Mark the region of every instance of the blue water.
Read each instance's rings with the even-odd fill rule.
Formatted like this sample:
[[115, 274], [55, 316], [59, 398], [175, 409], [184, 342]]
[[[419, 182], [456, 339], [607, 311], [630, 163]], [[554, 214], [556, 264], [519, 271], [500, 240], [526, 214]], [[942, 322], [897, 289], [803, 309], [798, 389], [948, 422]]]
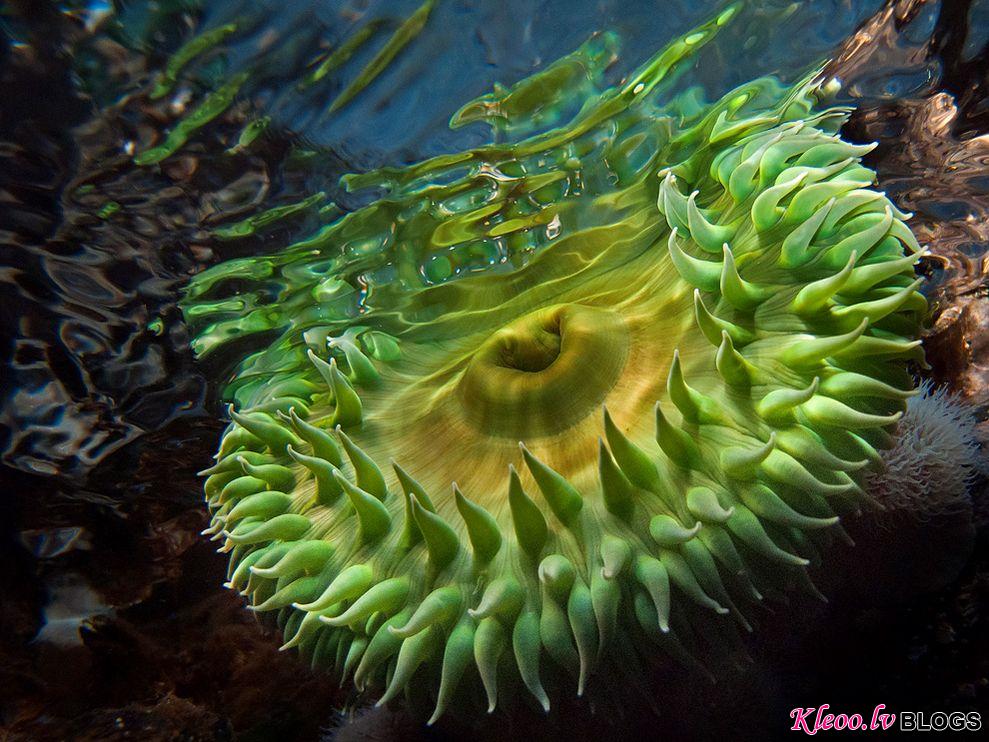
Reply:
[[[370, 23], [394, 26], [417, 10], [418, 0], [337, 3], [315, 0], [244, 2], [221, 0], [205, 4], [198, 30], [206, 31], [236, 20], [246, 28], [227, 43], [221, 60], [214, 57], [196, 69], [192, 79], [211, 80], [241, 69], [252, 69], [251, 92], [256, 109], [313, 144], [331, 147], [359, 167], [366, 168], [456, 151], [487, 141], [490, 133], [481, 125], [453, 132], [445, 126], [451, 115], [466, 101], [490, 90], [495, 81], [509, 86], [573, 50], [595, 32], [612, 30], [622, 39], [620, 58], [608, 71], [608, 82], [615, 82], [671, 40], [710, 17], [724, 2], [582, 0], [438, 2], [424, 30], [361, 95], [355, 103], [332, 115], [325, 110], [335, 94], [358, 74], [389, 35], [384, 31], [359, 50], [343, 68], [311, 89], [300, 93], [293, 85], [302, 69], [328, 46], [335, 47]], [[710, 99], [745, 81], [773, 72], [794, 80], [822, 60], [883, 4], [879, 2], [824, 0], [808, 3], [761, 0], [747, 4], [714, 45], [702, 50], [683, 85], [702, 85]], [[132, 44], [156, 47], [156, 37], [143, 28], [142, 3], [130, 3], [121, 21]], [[928, 39], [937, 10], [933, 6], [910, 24], [912, 33], [903, 35], [898, 55], [905, 57]], [[907, 81], [937, 73], [901, 59], [883, 68], [883, 76]], [[854, 96], [874, 98], [907, 93], [908, 87], [893, 92], [866, 84]]]

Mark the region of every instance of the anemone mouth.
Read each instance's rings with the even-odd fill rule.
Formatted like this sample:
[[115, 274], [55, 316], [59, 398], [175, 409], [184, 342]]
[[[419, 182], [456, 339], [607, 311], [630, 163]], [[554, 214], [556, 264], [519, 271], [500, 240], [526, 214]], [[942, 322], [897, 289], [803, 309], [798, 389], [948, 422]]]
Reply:
[[[548, 249], [514, 276], [528, 291], [488, 291], [482, 277], [433, 288], [402, 315], [405, 327], [393, 327], [402, 343], [403, 359], [382, 365], [378, 381], [361, 389], [363, 423], [351, 435], [376, 460], [394, 460], [422, 483], [439, 507], [452, 504], [451, 483], [457, 482], [465, 494], [496, 510], [503, 509], [508, 466], [516, 466], [523, 486], [536, 487], [516, 444], [521, 440], [550, 466], [590, 492], [598, 487], [596, 463], [604, 405], [624, 428], [639, 434], [652, 428], [654, 402], [662, 395], [675, 350], [679, 348], [683, 364], [690, 370], [706, 361], [706, 340], [690, 331], [692, 315], [690, 287], [655, 261], [657, 246], [652, 230], [634, 223], [628, 234], [645, 247], [631, 251], [622, 239], [609, 244], [589, 240], [577, 250], [565, 241]], [[470, 309], [447, 313], [442, 329], [430, 332], [419, 317], [428, 316], [433, 305], [453, 306], [465, 288], [471, 298]], [[558, 267], [576, 253], [578, 265], [592, 264], [594, 269], [576, 270]], [[332, 415], [333, 404], [313, 406], [313, 415]]]
[[570, 427], [596, 410], [620, 377], [628, 357], [629, 334], [620, 315], [609, 310], [572, 304], [551, 307], [533, 312], [498, 330], [481, 346], [469, 363], [458, 385], [458, 395], [468, 421], [478, 430], [486, 434], [518, 439], [556, 434]]

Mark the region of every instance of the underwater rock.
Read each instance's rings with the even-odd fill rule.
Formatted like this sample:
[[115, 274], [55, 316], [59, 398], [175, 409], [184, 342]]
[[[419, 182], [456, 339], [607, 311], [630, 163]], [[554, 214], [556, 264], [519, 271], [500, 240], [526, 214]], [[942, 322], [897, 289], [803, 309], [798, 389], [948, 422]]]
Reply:
[[348, 188], [379, 188], [381, 197], [275, 254], [230, 260], [195, 277], [182, 304], [204, 356], [237, 341], [275, 337], [241, 362], [226, 391], [232, 419], [204, 485], [213, 520], [208, 532], [230, 556], [229, 585], [248, 597], [255, 611], [275, 613], [288, 647], [385, 703], [404, 693], [415, 708], [472, 713], [471, 690], [484, 695], [488, 711], [525, 695], [544, 709], [562, 693], [620, 693], [641, 666], [664, 658], [691, 668], [736, 646], [736, 630], [751, 630], [764, 604], [795, 588], [817, 593], [806, 569], [845, 534], [836, 517], [870, 504], [862, 485], [914, 393], [908, 363], [923, 363], [918, 331], [927, 306], [913, 272], [921, 247], [860, 159], [872, 147], [847, 144], [836, 135], [849, 110], [825, 106], [833, 86], [813, 76], [789, 87], [772, 78], [757, 79], [708, 104], [693, 91], [670, 98], [664, 83], [733, 17], [735, 6], [663, 50], [620, 84], [587, 101], [570, 123], [509, 145], [494, 145], [346, 178]]

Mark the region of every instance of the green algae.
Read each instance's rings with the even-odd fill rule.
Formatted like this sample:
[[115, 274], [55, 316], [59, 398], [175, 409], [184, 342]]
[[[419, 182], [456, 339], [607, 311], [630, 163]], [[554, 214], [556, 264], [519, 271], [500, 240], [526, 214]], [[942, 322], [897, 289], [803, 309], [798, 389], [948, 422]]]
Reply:
[[215, 91], [207, 95], [197, 108], [177, 123], [169, 132], [161, 144], [147, 149], [133, 157], [136, 165], [143, 166], [159, 163], [179, 150], [193, 134], [226, 111], [234, 101], [241, 88], [250, 77], [250, 73], [245, 71], [236, 74]]
[[605, 69], [616, 60], [619, 44], [617, 34], [604, 32], [590, 39], [573, 52], [548, 66], [543, 70], [518, 82], [510, 88], [495, 83], [494, 92], [483, 95], [467, 103], [452, 116], [448, 124], [452, 130], [477, 121], [484, 121], [498, 134], [517, 136], [559, 121], [565, 107], [577, 100], [586, 100], [599, 90]]
[[395, 32], [373, 58], [351, 83], [336, 97], [330, 105], [328, 111], [332, 113], [344, 107], [350, 102], [380, 74], [403, 49], [421, 33], [435, 4], [435, 0], [426, 0]]
[[191, 61], [217, 46], [236, 32], [237, 28], [235, 23], [229, 23], [197, 35], [185, 43], [170, 57], [150, 94], [152, 100], [160, 99], [169, 93], [177, 82], [179, 74]]
[[122, 207], [120, 203], [116, 201], [107, 201], [97, 212], [97, 216], [101, 219], [105, 220], [108, 219], [120, 211]]
[[309, 197], [294, 203], [271, 208], [258, 214], [252, 215], [232, 225], [216, 228], [211, 234], [216, 238], [222, 240], [231, 240], [250, 236], [271, 226], [304, 212], [308, 211], [325, 200], [326, 196], [325, 192], [319, 192]]
[[348, 61], [358, 49], [374, 35], [381, 25], [379, 21], [372, 21], [363, 26], [350, 36], [337, 48], [333, 50], [309, 73], [301, 79], [296, 87], [301, 91], [312, 87], [324, 79], [327, 75], [341, 67]]
[[226, 150], [226, 154], [239, 154], [250, 148], [253, 143], [262, 135], [267, 131], [271, 124], [271, 118], [268, 116], [263, 116], [251, 120], [244, 126], [235, 144]]

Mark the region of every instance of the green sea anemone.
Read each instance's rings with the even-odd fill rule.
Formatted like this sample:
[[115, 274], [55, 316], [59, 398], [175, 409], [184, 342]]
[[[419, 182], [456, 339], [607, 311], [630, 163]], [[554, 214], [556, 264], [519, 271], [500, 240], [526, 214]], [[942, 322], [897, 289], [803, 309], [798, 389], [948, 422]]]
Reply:
[[872, 186], [875, 174], [859, 162], [871, 147], [846, 144], [837, 134], [849, 111], [821, 106], [829, 90], [812, 76], [791, 87], [764, 77], [706, 104], [694, 90], [672, 97], [669, 80], [734, 14], [733, 8], [665, 48], [619, 86], [590, 97], [570, 123], [527, 138], [347, 178], [348, 188], [379, 188], [378, 198], [274, 255], [229, 260], [194, 279], [185, 301], [186, 316], [201, 329], [195, 348], [203, 354], [257, 337], [269, 344], [242, 361], [228, 387], [231, 420], [205, 484], [214, 537], [230, 555], [229, 585], [247, 595], [254, 610], [277, 612], [287, 646], [387, 701], [406, 690], [428, 695], [436, 720], [459, 693], [483, 688], [490, 709], [518, 690], [548, 710], [551, 697], [616, 677], [637, 660], [667, 657], [686, 662], [726, 643], [737, 626], [748, 630], [760, 603], [794, 586], [814, 590], [806, 569], [842, 530], [837, 518], [869, 500], [861, 485], [913, 393], [907, 362], [923, 360], [917, 329], [926, 307], [912, 269], [921, 251], [898, 209]]

